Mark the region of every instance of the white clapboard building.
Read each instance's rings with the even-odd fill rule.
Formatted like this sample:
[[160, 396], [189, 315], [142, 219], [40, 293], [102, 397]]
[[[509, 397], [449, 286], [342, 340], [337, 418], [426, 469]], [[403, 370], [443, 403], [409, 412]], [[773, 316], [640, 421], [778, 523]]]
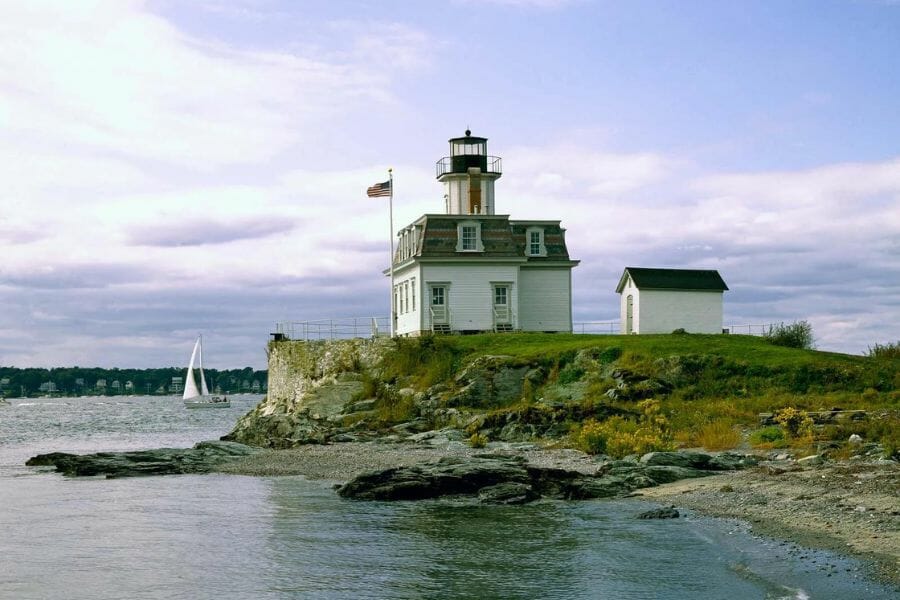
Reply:
[[502, 175], [501, 158], [487, 155], [487, 139], [473, 136], [466, 130], [465, 137], [450, 139], [450, 155], [436, 162], [436, 177], [444, 186], [444, 213], [425, 214], [398, 232], [394, 264], [393, 310], [396, 335], [413, 336], [427, 332], [464, 333], [499, 331], [571, 332], [572, 328], [571, 290], [571, 270], [580, 262], [569, 258], [564, 231], [558, 220], [511, 220], [508, 215], [495, 214], [495, 181]]
[[723, 311], [723, 292], [729, 289], [717, 270], [693, 270], [626, 267], [615, 290], [621, 295], [621, 333], [629, 334], [671, 333], [678, 328], [690, 333], [722, 333]]

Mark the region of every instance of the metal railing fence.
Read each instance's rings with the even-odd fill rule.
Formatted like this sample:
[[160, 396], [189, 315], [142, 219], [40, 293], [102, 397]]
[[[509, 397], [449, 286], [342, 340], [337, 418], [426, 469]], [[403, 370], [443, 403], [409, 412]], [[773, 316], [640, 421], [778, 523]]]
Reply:
[[389, 323], [389, 317], [353, 317], [299, 321], [285, 321], [276, 323], [274, 334], [282, 339], [295, 340], [308, 340], [365, 338], [388, 337], [390, 332]]

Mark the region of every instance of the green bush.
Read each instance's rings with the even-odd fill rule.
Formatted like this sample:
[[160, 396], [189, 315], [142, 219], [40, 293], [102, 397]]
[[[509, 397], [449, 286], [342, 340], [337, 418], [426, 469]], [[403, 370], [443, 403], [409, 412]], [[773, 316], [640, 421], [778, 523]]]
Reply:
[[882, 345], [876, 343], [873, 347], [869, 347], [867, 354], [869, 357], [883, 359], [896, 359], [900, 358], [900, 341]]
[[567, 364], [559, 373], [557, 380], [558, 383], [562, 385], [570, 384], [580, 380], [584, 376], [585, 372], [583, 368], [576, 367], [572, 364]]
[[478, 449], [486, 446], [488, 442], [488, 438], [484, 435], [478, 432], [474, 432], [468, 440], [468, 443], [470, 447]]
[[783, 323], [778, 325], [770, 326], [764, 337], [771, 343], [775, 345], [793, 348], [810, 349], [814, 348], [814, 338], [811, 324], [804, 320], [787, 325]]
[[660, 413], [658, 401], [647, 400], [637, 404], [643, 413], [637, 422], [617, 415], [600, 422], [589, 418], [576, 430], [574, 438], [575, 445], [584, 452], [591, 454], [605, 454], [619, 458], [632, 454], [643, 454], [648, 452], [674, 449], [669, 431], [668, 422]]
[[749, 439], [750, 443], [756, 447], [769, 447], [773, 448], [784, 447], [786, 444], [785, 434], [781, 427], [777, 426], [769, 426], [755, 431], [750, 434]]

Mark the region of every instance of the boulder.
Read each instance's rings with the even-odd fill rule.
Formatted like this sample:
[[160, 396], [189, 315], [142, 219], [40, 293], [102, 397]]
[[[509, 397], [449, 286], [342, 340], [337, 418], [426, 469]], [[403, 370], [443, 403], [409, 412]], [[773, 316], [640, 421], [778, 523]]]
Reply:
[[678, 518], [680, 515], [679, 511], [673, 507], [666, 507], [662, 508], [654, 509], [643, 512], [636, 516], [639, 519], [665, 519]]
[[30, 458], [25, 464], [31, 466], [53, 466], [58, 471], [68, 476], [93, 476], [102, 475], [108, 478], [154, 475], [197, 473], [207, 473], [224, 462], [252, 454], [258, 450], [242, 444], [224, 441], [207, 441], [196, 444], [193, 448], [185, 449], [162, 448], [151, 450], [120, 452], [107, 452], [79, 455], [64, 453], [53, 453], [40, 455]]
[[478, 495], [478, 499], [481, 503], [510, 505], [517, 504], [524, 504], [538, 499], [541, 496], [535, 491], [531, 485], [517, 482], [507, 482], [492, 486], [488, 486], [479, 490]]
[[685, 451], [679, 452], [651, 452], [643, 455], [640, 459], [641, 463], [647, 465], [674, 466], [699, 469], [706, 468], [712, 458], [711, 455], [699, 452]]

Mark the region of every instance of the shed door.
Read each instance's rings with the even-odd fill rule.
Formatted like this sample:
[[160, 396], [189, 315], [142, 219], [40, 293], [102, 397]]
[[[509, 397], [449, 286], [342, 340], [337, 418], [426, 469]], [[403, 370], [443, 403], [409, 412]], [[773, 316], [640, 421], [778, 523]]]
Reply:
[[628, 295], [626, 299], [626, 314], [625, 333], [629, 334], [633, 333], [633, 295]]

